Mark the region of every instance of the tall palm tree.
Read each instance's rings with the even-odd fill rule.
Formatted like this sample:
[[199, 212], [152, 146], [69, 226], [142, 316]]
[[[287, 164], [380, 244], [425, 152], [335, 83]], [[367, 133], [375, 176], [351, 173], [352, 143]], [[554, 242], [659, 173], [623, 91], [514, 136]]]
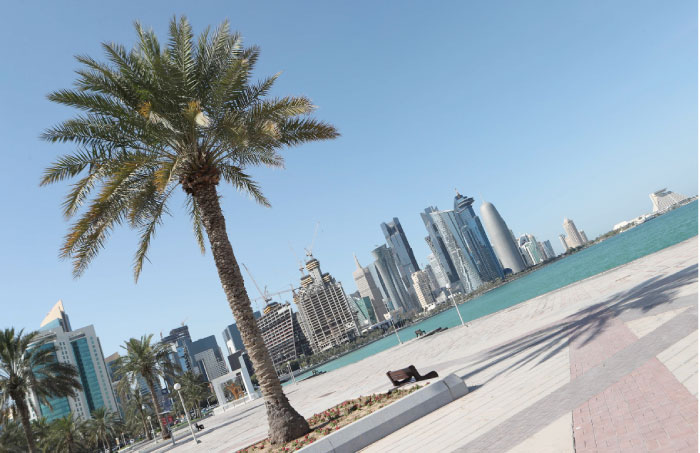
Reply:
[[109, 448], [111, 445], [111, 440], [117, 437], [117, 430], [120, 424], [117, 414], [116, 414], [103, 407], [102, 408], [98, 408], [91, 412], [92, 417], [87, 423], [87, 430], [95, 446], [103, 448]]
[[70, 413], [64, 417], [53, 420], [51, 424], [49, 439], [51, 446], [51, 451], [57, 453], [74, 453], [86, 451], [87, 447], [85, 440], [86, 423], [75, 417]]
[[76, 369], [73, 365], [57, 362], [53, 348], [46, 346], [46, 338], [40, 338], [38, 332], [32, 332], [25, 335], [22, 330], [16, 333], [13, 327], [0, 332], [0, 409], [6, 408], [13, 402], [24, 430], [30, 452], [38, 451], [32, 431], [29, 409], [29, 395], [31, 390], [42, 404], [50, 406], [49, 397], [74, 397], [81, 386]]
[[[123, 403], [126, 421], [129, 422], [135, 419], [136, 423], [126, 423], [133, 428], [139, 421], [142, 426], [143, 432], [148, 439], [153, 438], [148, 428], [147, 419], [151, 404], [141, 393], [140, 389], [134, 380], [134, 376], [127, 375], [118, 380], [117, 390]], [[132, 429], [132, 434], [137, 434], [136, 430]]]
[[161, 411], [155, 385], [159, 378], [173, 375], [173, 366], [169, 359], [170, 348], [162, 343], [151, 344], [152, 334], [143, 336], [139, 339], [131, 338], [122, 346], [126, 351], [126, 355], [119, 358], [119, 367], [117, 371], [117, 376], [123, 376], [134, 382], [139, 377], [145, 381], [149, 390], [154, 410], [161, 428], [161, 435], [164, 440], [170, 436], [160, 415]]
[[308, 433], [308, 423], [290, 405], [284, 393], [256, 323], [241, 273], [228, 236], [217, 187], [222, 180], [266, 207], [270, 204], [248, 171], [255, 166], [282, 167], [284, 163], [280, 150], [303, 143], [338, 137], [335, 127], [308, 116], [316, 108], [307, 97], [269, 98], [268, 93], [279, 74], [255, 83], [250, 80], [259, 55], [258, 47], [243, 48], [239, 34], [230, 32], [227, 21], [210, 34], [208, 29], [196, 39], [187, 20], [172, 18], [167, 46], [161, 46], [154, 32], [144, 30], [136, 23], [137, 45], [130, 52], [118, 44], [103, 44], [108, 62], [101, 62], [86, 56], [76, 57], [83, 67], [77, 73], [76, 88], [57, 91], [48, 95], [51, 101], [85, 112], [45, 131], [42, 138], [52, 142], [71, 142], [77, 146], [75, 151], [60, 158], [44, 172], [43, 185], [78, 177], [63, 205], [66, 217], [80, 217], [70, 228], [61, 251], [62, 256], [73, 260], [75, 276], [80, 276], [103, 246], [110, 232], [117, 226], [125, 223], [141, 232], [140, 242], [134, 260], [134, 276], [138, 278], [151, 241], [176, 188], [184, 190], [197, 241], [203, 253], [205, 231], [223, 288], [256, 372], [266, 404], [271, 441], [276, 444]]

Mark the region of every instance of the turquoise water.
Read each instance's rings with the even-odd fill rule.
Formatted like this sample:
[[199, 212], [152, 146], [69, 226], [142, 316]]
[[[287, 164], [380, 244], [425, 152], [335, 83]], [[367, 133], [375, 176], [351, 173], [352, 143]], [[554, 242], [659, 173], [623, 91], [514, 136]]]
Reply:
[[[590, 247], [570, 256], [566, 257], [459, 306], [459, 310], [466, 322], [491, 314], [530, 299], [608, 270], [683, 241], [698, 234], [698, 202], [695, 201]], [[316, 368], [322, 371], [330, 371], [353, 363], [397, 345], [398, 341], [395, 335], [391, 335]], [[402, 341], [406, 341], [415, 338], [414, 330], [421, 329], [427, 332], [440, 327], [453, 327], [459, 324], [459, 319], [454, 308], [398, 331]], [[296, 377], [302, 379], [312, 374], [308, 372]]]

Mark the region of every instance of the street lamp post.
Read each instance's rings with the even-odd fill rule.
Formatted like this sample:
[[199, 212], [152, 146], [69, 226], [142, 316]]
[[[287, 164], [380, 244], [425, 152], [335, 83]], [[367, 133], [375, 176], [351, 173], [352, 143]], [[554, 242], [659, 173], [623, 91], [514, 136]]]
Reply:
[[151, 421], [151, 417], [150, 415], [146, 417], [148, 421], [150, 426], [152, 436], [155, 441], [155, 443], [158, 443], [158, 441], [155, 435], [154, 429]]
[[465, 324], [460, 311], [459, 310], [451, 290], [451, 285], [449, 284], [448, 283], [447, 288], [449, 293], [456, 311], [459, 317], [462, 326], [465, 326]]
[[192, 426], [188, 411], [185, 405], [184, 400], [180, 391], [181, 387], [180, 383], [175, 383], [174, 388], [177, 391], [181, 401], [186, 417], [192, 436], [195, 443], [199, 443], [199, 442], [196, 437], [194, 430]]
[[294, 375], [289, 362], [287, 362], [287, 364], [291, 377], [292, 380], [295, 385], [297, 385], [297, 383], [295, 379]]

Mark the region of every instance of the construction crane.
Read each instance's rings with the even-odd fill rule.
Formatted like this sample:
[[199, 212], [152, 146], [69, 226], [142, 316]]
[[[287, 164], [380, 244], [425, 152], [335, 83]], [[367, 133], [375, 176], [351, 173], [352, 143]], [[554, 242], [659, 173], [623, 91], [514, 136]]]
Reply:
[[[265, 300], [265, 304], [266, 304], [271, 300], [268, 296], [266, 298], [267, 288], [265, 288], [265, 291], [261, 290], [259, 286], [252, 275], [252, 274], [244, 263], [242, 263], [242, 265], [250, 277], [253, 282], [254, 285], [258, 291], [260, 293], [261, 297], [253, 299], [253, 301], [257, 301], [261, 299]], [[259, 305], [258, 308], [260, 308]]]
[[321, 222], [317, 222], [311, 244], [308, 248], [305, 248], [306, 254], [309, 257], [311, 257], [316, 237], [317, 237], [318, 230]]
[[265, 300], [266, 304], [270, 302], [273, 298], [286, 293], [292, 292], [300, 288], [295, 288], [291, 285], [290, 284], [290, 289], [287, 289], [279, 291], [274, 293], [269, 293], [266, 288], [263, 295], [263, 296], [253, 299], [255, 301], [261, 300]]

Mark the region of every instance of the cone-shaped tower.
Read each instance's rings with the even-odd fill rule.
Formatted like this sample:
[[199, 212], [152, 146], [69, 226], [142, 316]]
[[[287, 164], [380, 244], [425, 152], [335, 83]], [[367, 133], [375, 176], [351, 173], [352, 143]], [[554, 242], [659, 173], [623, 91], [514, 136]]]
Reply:
[[510, 268], [513, 273], [519, 272], [525, 269], [525, 264], [511, 237], [509, 230], [505, 222], [496, 209], [494, 205], [488, 202], [484, 202], [480, 209], [484, 226], [491, 240], [494, 249], [501, 263], [504, 268]]

